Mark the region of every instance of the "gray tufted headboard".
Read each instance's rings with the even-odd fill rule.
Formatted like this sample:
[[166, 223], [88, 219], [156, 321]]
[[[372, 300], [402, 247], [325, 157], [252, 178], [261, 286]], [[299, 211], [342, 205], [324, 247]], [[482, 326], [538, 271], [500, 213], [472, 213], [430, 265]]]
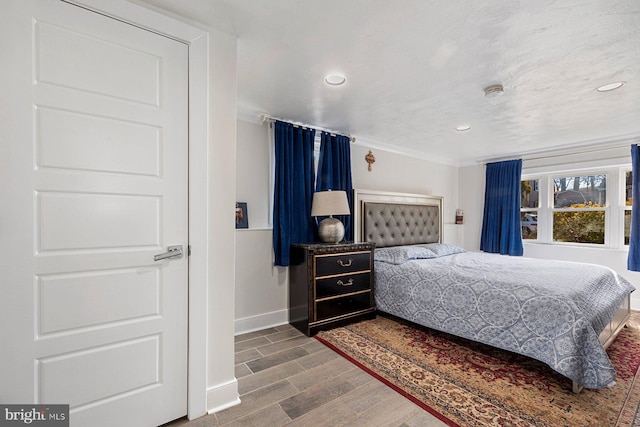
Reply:
[[374, 242], [378, 248], [384, 247], [424, 243], [433, 243], [442, 242], [442, 197], [412, 194], [383, 192], [364, 190], [354, 190], [354, 219], [355, 233], [354, 237], [356, 242]]

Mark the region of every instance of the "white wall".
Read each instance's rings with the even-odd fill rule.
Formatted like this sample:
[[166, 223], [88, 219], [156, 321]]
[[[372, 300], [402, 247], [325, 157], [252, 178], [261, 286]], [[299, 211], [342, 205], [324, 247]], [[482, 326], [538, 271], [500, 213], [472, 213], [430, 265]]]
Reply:
[[288, 268], [273, 266], [272, 231], [269, 223], [270, 177], [270, 159], [272, 155], [270, 151], [268, 125], [237, 120], [238, 141], [237, 148], [237, 202], [247, 202], [249, 229], [236, 229], [236, 287], [235, 292], [236, 316], [235, 329], [237, 333], [261, 329], [288, 322]]
[[[270, 171], [270, 151], [268, 126], [237, 120], [237, 201], [248, 202], [249, 229], [236, 231], [236, 314], [235, 333], [242, 333], [288, 322], [288, 268], [273, 267], [272, 231], [269, 225]], [[444, 197], [445, 241], [462, 244], [462, 227], [453, 225], [458, 201], [458, 168], [435, 163], [377, 149], [372, 150], [377, 159], [371, 172], [367, 171], [368, 166], [364, 159], [370, 148], [355, 142], [351, 147], [353, 184], [355, 188], [388, 191], [438, 195]]]
[[480, 247], [480, 238], [482, 227], [482, 222], [484, 203], [485, 179], [485, 167], [482, 165], [473, 165], [475, 166], [461, 167], [459, 171], [459, 193], [460, 207], [464, 212], [464, 242], [463, 247], [468, 250], [478, 251]]
[[263, 229], [269, 227], [269, 202], [270, 198], [269, 179], [270, 174], [269, 167], [272, 154], [270, 148], [268, 125], [251, 123], [243, 120], [237, 120], [237, 146], [236, 150], [237, 164], [237, 202], [248, 202], [248, 221], [251, 229]]
[[[368, 147], [357, 143], [352, 145], [351, 154], [353, 187], [360, 189], [421, 194], [443, 196], [443, 211], [444, 227], [443, 234], [444, 242], [463, 246], [466, 226], [455, 225], [455, 211], [459, 208], [458, 191], [458, 168], [386, 151]], [[376, 158], [371, 171], [368, 171], [368, 164], [365, 159], [370, 149]]]
[[207, 205], [208, 221], [206, 233], [207, 237], [208, 252], [207, 321], [207, 410], [213, 412], [235, 403], [239, 403], [234, 369], [235, 363], [234, 336], [235, 303], [234, 299], [235, 279], [235, 234], [234, 230], [236, 186], [233, 178], [236, 174], [236, 101], [237, 97], [236, 64], [237, 46], [235, 37], [211, 30], [209, 39], [208, 76], [208, 93], [209, 135], [208, 154]]
[[351, 148], [353, 187], [361, 189], [435, 195], [444, 197], [444, 223], [451, 223], [455, 222], [455, 211], [458, 207], [458, 168], [377, 149], [371, 149], [376, 159], [372, 167], [372, 171], [368, 171], [368, 165], [365, 158], [370, 148], [355, 142]]

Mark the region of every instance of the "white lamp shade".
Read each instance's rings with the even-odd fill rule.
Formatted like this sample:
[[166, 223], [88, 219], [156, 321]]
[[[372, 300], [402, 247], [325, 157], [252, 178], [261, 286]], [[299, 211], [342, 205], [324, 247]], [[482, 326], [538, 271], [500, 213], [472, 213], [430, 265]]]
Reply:
[[350, 212], [346, 192], [344, 191], [322, 191], [314, 193], [313, 197], [311, 217], [312, 216], [350, 215]]

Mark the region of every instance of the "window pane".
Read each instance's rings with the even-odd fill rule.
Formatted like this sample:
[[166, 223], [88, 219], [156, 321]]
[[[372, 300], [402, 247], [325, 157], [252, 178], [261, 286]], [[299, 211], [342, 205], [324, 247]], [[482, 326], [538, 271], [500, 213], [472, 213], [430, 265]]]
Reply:
[[579, 207], [604, 207], [606, 204], [606, 175], [593, 175], [591, 176], [583, 176], [554, 178], [554, 208]]
[[[633, 183], [632, 176], [632, 171], [626, 171], [625, 188], [625, 206], [632, 206], [632, 187]], [[625, 245], [629, 245], [630, 239], [631, 217], [632, 210], [625, 210], [624, 215], [624, 239]]]
[[626, 206], [631, 206], [632, 204], [632, 174], [631, 170], [626, 172], [625, 197], [625, 202]]
[[631, 217], [632, 210], [625, 210], [624, 215], [624, 239], [625, 245], [629, 245], [630, 239]]
[[521, 217], [522, 239], [530, 239], [534, 240], [537, 239], [537, 223], [538, 219], [537, 215], [537, 211], [532, 211], [528, 212], [521, 212]]
[[539, 193], [538, 180], [522, 180], [521, 183], [521, 208], [535, 208], [539, 207]]
[[554, 212], [553, 217], [553, 240], [560, 242], [589, 243], [600, 244], [604, 244], [605, 215], [604, 211], [576, 211], [572, 212]]

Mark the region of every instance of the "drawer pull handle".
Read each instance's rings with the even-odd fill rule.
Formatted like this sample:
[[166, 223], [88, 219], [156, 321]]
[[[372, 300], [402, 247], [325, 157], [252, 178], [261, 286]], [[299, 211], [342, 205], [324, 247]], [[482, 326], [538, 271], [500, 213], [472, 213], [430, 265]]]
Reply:
[[337, 262], [340, 266], [344, 267], [348, 267], [352, 265], [353, 259], [350, 258], [347, 263], [346, 261], [345, 263], [342, 259], [338, 259]]
[[342, 280], [338, 280], [337, 283], [340, 286], [349, 286], [353, 285], [354, 281], [353, 278], [350, 278], [348, 282], [344, 283]]

